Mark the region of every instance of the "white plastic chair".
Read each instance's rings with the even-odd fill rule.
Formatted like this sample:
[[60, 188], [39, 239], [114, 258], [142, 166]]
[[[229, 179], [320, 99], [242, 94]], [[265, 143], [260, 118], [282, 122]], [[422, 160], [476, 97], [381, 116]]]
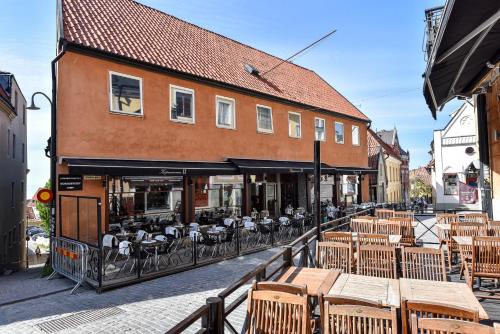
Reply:
[[131, 242], [127, 241], [122, 241], [119, 243], [118, 254], [126, 256], [130, 256], [130, 248], [132, 244]]
[[224, 225], [229, 227], [233, 225], [234, 223], [234, 219], [230, 218], [225, 218], [224, 221]]
[[203, 240], [202, 239], [202, 234], [200, 232], [196, 231], [190, 231], [189, 234], [190, 239], [193, 241], [195, 241], [195, 237], [197, 241]]
[[263, 218], [262, 224], [268, 225], [272, 223], [273, 221], [273, 220], [269, 218], [265, 218], [264, 220]]
[[103, 237], [103, 247], [106, 247], [111, 248], [116, 247], [119, 243], [118, 239], [113, 235], [109, 234], [105, 234]]
[[244, 228], [247, 230], [251, 231], [255, 231], [256, 229], [256, 224], [254, 222], [250, 221], [245, 221], [244, 224]]
[[215, 231], [220, 232], [222, 232], [226, 230], [226, 228], [221, 226], [216, 226], [215, 229]]
[[154, 239], [158, 241], [165, 242], [163, 241], [167, 241], [167, 237], [164, 235], [156, 235]]
[[190, 223], [189, 226], [190, 227], [190, 231], [199, 231], [199, 224], [197, 223]]
[[146, 231], [142, 230], [138, 230], [136, 234], [135, 240], [138, 241], [140, 241], [144, 239], [147, 233]]
[[252, 218], [249, 216], [244, 216], [243, 215], [242, 220], [243, 223], [248, 221], [252, 221]]
[[290, 225], [290, 221], [288, 217], [280, 217], [279, 220], [280, 224], [283, 225]]
[[165, 228], [165, 234], [167, 235], [171, 235], [176, 239], [180, 237], [179, 232], [177, 229], [171, 226], [169, 226]]

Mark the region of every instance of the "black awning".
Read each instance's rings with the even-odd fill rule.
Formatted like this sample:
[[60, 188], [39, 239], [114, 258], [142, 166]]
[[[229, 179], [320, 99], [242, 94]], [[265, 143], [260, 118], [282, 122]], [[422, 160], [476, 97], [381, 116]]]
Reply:
[[325, 172], [332, 173], [330, 174], [349, 175], [358, 175], [373, 174], [377, 174], [379, 170], [366, 167], [348, 167], [342, 166], [344, 167], [331, 167], [326, 169]]
[[[247, 159], [233, 158], [228, 158], [228, 161], [232, 162], [242, 173], [254, 174], [267, 173], [299, 173], [303, 172], [312, 173], [314, 172], [314, 162], [294, 161], [266, 160]], [[322, 164], [322, 169], [325, 170], [331, 167], [323, 163]]]
[[62, 160], [67, 163], [69, 168], [70, 174], [79, 175], [99, 175], [122, 176], [153, 176], [186, 175], [222, 175], [239, 174], [238, 170], [232, 163], [226, 162], [202, 162], [180, 161], [155, 161], [133, 160], [94, 159], [73, 159], [67, 158]]
[[424, 92], [425, 99], [435, 119], [437, 110], [454, 97], [459, 96], [470, 96], [472, 91], [479, 81], [490, 69], [486, 63], [495, 65], [500, 59], [500, 1], [496, 0], [486, 1], [466, 0], [449, 1], [445, 7], [442, 20], [425, 75]]

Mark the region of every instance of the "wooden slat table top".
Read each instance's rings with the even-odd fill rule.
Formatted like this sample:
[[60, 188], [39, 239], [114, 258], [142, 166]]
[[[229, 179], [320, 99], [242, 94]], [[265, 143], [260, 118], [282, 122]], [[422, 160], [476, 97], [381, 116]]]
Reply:
[[[402, 235], [389, 235], [389, 243], [392, 244], [397, 245], [401, 241]], [[353, 237], [353, 241], [356, 242], [357, 242], [357, 240], [358, 232], [352, 232]]]
[[453, 236], [454, 241], [460, 246], [472, 246], [472, 237], [468, 236]]
[[336, 270], [315, 268], [297, 267], [292, 266], [279, 278], [277, 282], [282, 283], [286, 283], [298, 285], [306, 285], [308, 295], [317, 297], [320, 293], [325, 294], [328, 292], [340, 274], [340, 271]]
[[423, 280], [400, 278], [400, 287], [401, 299], [425, 302], [437, 302], [448, 305], [478, 310], [480, 319], [489, 319], [488, 315], [469, 287], [464, 283], [435, 281]]
[[396, 279], [391, 279], [367, 276], [352, 274], [340, 274], [340, 275], [335, 282], [327, 294], [327, 296], [346, 297], [350, 297], [359, 298], [376, 302], [380, 302], [385, 307], [391, 307], [400, 308], [400, 296], [399, 281]]
[[442, 224], [438, 223], [434, 225], [437, 226], [435, 227], [445, 230], [451, 230], [451, 224]]

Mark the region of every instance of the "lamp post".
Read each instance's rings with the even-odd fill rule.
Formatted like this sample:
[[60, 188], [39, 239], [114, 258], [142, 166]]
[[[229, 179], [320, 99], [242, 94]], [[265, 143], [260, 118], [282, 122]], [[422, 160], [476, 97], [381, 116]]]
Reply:
[[53, 199], [50, 203], [50, 218], [49, 225], [50, 229], [49, 234], [50, 235], [49, 242], [49, 252], [53, 251], [52, 250], [52, 240], [55, 236], [55, 199], [56, 187], [55, 183], [56, 165], [55, 142], [55, 129], [54, 106], [52, 101], [44, 92], [34, 92], [31, 98], [31, 105], [26, 109], [31, 110], [39, 110], [40, 108], [35, 105], [34, 99], [36, 95], [41, 95], [45, 97], [49, 102], [51, 106], [51, 137], [49, 138], [47, 147], [45, 149], [45, 155], [49, 158], [51, 163], [50, 168], [50, 173], [51, 191], [53, 195]]

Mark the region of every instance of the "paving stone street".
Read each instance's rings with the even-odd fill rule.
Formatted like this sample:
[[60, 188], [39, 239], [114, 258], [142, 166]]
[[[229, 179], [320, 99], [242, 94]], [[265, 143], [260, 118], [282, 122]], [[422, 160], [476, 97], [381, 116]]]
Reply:
[[[76, 295], [69, 295], [69, 291], [62, 292], [9, 305], [0, 306], [0, 333], [47, 333], [56, 332], [56, 325], [44, 326], [43, 324], [56, 319], [62, 319], [59, 324], [64, 323], [62, 333], [163, 333], [205, 303], [207, 297], [214, 296], [255, 266], [269, 258], [280, 249], [275, 248], [196, 269], [99, 294], [92, 290], [80, 289]], [[102, 310], [101, 314], [96, 314], [95, 310]], [[71, 318], [75, 313], [80, 316]]]

